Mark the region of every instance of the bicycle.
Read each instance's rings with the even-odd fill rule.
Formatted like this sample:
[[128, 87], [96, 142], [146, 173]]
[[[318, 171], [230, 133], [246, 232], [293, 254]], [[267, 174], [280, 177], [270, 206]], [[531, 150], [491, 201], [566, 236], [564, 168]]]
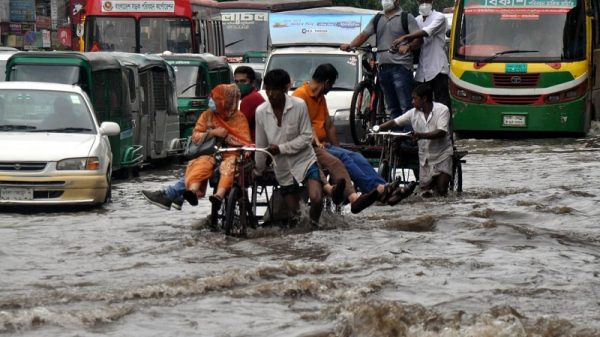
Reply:
[[[211, 221], [214, 227], [222, 227], [226, 235], [241, 236], [245, 236], [248, 225], [254, 228], [258, 226], [259, 217], [254, 214], [256, 214], [258, 187], [256, 180], [252, 176], [254, 165], [252, 153], [259, 152], [265, 153], [273, 159], [272, 155], [265, 149], [245, 146], [239, 147], [221, 148], [217, 150], [217, 155], [229, 152], [239, 152], [234, 165], [235, 174], [234, 183], [230, 191], [224, 199], [220, 209], [211, 211]], [[267, 198], [267, 207], [270, 207], [269, 198], [265, 188], [262, 186]], [[248, 189], [252, 189], [252, 199], [249, 198]]]
[[383, 93], [378, 81], [378, 65], [376, 59], [376, 53], [388, 52], [393, 53], [393, 50], [379, 50], [375, 47], [368, 46], [353, 48], [353, 52], [357, 50], [366, 52], [362, 59], [363, 71], [363, 80], [355, 87], [351, 102], [349, 121], [350, 125], [350, 130], [353, 140], [356, 145], [362, 145], [367, 143], [368, 139], [368, 131], [375, 125], [383, 123], [387, 118], [383, 97]]

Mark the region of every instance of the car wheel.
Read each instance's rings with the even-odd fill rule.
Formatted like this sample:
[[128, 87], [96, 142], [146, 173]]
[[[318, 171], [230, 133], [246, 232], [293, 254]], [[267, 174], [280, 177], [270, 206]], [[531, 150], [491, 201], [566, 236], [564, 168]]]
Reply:
[[105, 204], [111, 202], [112, 200], [112, 184], [111, 169], [109, 166], [109, 168], [106, 175], [107, 181], [107, 189], [105, 198], [104, 202]]

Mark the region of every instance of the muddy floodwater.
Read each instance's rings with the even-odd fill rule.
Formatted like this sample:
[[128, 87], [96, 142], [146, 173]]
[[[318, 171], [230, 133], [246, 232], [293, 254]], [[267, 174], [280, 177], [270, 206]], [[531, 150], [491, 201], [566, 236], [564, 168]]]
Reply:
[[183, 170], [181, 165], [144, 170], [138, 179], [115, 182], [112, 204], [97, 209], [23, 214], [3, 211], [0, 215], [0, 335], [31, 336], [360, 336], [600, 336], [600, 128], [597, 124], [589, 137], [581, 138], [514, 140], [458, 140], [459, 148], [469, 151], [463, 168], [464, 194], [443, 199], [412, 196], [394, 207], [374, 206], [355, 216], [346, 208], [341, 215], [323, 214], [323, 230], [265, 228], [250, 231], [248, 238], [230, 238], [202, 226], [210, 207], [204, 199], [197, 208], [185, 204], [182, 211], [165, 211], [146, 202], [139, 193], [143, 189], [157, 189], [175, 180]]

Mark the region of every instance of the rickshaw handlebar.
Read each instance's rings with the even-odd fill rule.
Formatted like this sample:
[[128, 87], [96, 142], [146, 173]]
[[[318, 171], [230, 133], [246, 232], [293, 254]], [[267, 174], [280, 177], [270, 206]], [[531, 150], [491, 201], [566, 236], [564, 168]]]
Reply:
[[268, 152], [266, 148], [259, 148], [248, 146], [244, 146], [240, 147], [233, 147], [219, 148], [216, 153], [233, 152], [237, 152], [241, 151], [248, 152], [260, 152], [265, 154], [269, 156], [272, 160], [273, 164], [275, 164], [275, 161], [273, 155], [269, 152]]
[[373, 130], [369, 130], [368, 136], [380, 136], [399, 137], [403, 137], [408, 138], [412, 136], [412, 132], [396, 132], [389, 130], [391, 131], [382, 131], [374, 132]]

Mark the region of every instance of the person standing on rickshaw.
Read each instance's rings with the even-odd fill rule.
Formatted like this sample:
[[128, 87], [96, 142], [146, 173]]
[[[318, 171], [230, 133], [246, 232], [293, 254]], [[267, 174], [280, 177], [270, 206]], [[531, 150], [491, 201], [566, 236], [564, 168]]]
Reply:
[[421, 84], [414, 89], [412, 96], [413, 109], [401, 116], [386, 122], [379, 126], [373, 126], [373, 132], [390, 130], [396, 126], [412, 125], [413, 129], [412, 138], [418, 142], [419, 162], [419, 184], [425, 198], [433, 195], [432, 191], [438, 195], [447, 196], [448, 186], [452, 175], [453, 147], [449, 128], [450, 118], [449, 108], [444, 105], [433, 101], [433, 90], [426, 84]]

